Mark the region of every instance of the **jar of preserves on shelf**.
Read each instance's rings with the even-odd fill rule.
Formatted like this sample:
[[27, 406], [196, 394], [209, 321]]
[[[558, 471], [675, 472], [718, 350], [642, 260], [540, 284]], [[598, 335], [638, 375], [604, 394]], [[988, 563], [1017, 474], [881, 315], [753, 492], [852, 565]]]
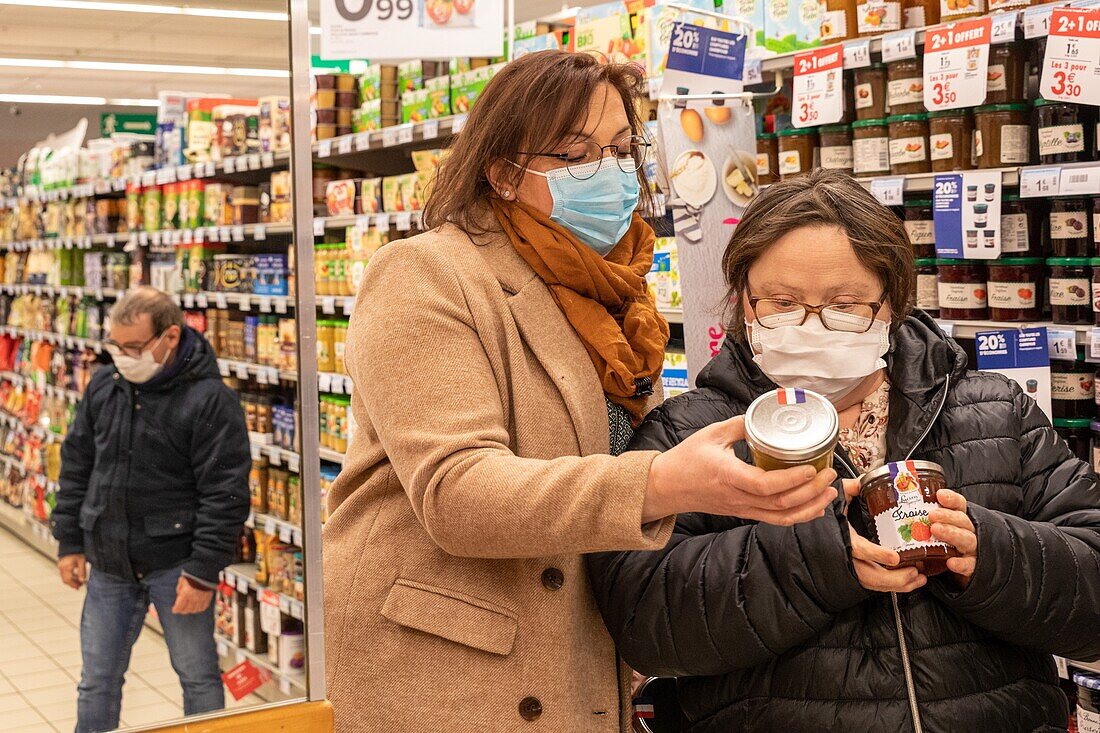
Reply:
[[974, 160], [976, 168], [995, 168], [1029, 163], [1029, 123], [1026, 104], [1006, 104], [1004, 105], [990, 105], [979, 107], [974, 110]]
[[988, 262], [988, 302], [990, 319], [997, 321], [1031, 321], [1041, 318], [1041, 301], [1039, 297], [1039, 285], [1041, 281], [1043, 262], [1041, 258], [1021, 258], [1003, 257]]
[[858, 28], [856, 8], [856, 0], [819, 0], [819, 8], [821, 17], [820, 30], [820, 37], [823, 44], [838, 42], [858, 37]]
[[885, 119], [859, 120], [852, 125], [853, 147], [853, 169], [856, 176], [876, 175], [889, 172], [890, 168], [889, 128]]
[[903, 28], [920, 28], [925, 26], [938, 24], [940, 20], [940, 0], [903, 0]]
[[955, 109], [935, 111], [928, 114], [930, 167], [933, 172], [945, 172], [965, 170], [973, 167], [972, 153], [973, 135], [973, 121], [968, 109]]
[[1100, 255], [1100, 196], [1095, 196], [1092, 200], [1092, 236], [1094, 247], [1094, 252]]
[[913, 174], [931, 172], [928, 151], [928, 129], [927, 114], [906, 114], [888, 117], [890, 170], [891, 174]]
[[856, 7], [858, 32], [860, 37], [874, 36], [899, 30], [902, 28], [902, 0], [861, 0]]
[[1041, 0], [986, 0], [986, 12], [991, 14], [998, 11], [1009, 10], [1019, 10], [1034, 5], [1041, 4]]
[[784, 179], [807, 172], [814, 167], [818, 143], [818, 137], [816, 128], [790, 128], [778, 132], [779, 168], [780, 178]]
[[1085, 130], [1080, 107], [1074, 103], [1042, 99], [1036, 99], [1033, 103], [1036, 114], [1036, 131], [1039, 162], [1043, 164], [1068, 163], [1086, 160], [1085, 149]]
[[752, 454], [754, 465], [765, 470], [774, 470], [809, 464], [819, 471], [831, 467], [833, 451], [838, 438], [839, 420], [836, 409], [826, 398], [810, 390], [796, 389], [778, 389], [760, 396], [749, 407], [745, 415], [746, 441]]
[[935, 318], [940, 317], [938, 294], [939, 290], [936, 259], [932, 258], [916, 259], [915, 297], [914, 301], [917, 307]]
[[987, 93], [984, 105], [1024, 103], [1026, 99], [1027, 76], [1026, 71], [1026, 50], [1023, 44], [1014, 42], [990, 45], [987, 73]]
[[1042, 256], [1040, 217], [1035, 216], [1031, 202], [1011, 193], [1004, 196], [1001, 205], [1001, 250], [1003, 254], [1015, 256]]
[[940, 0], [940, 20], [944, 23], [979, 16], [986, 12], [986, 0]]
[[1048, 292], [1052, 321], [1057, 324], [1076, 325], [1091, 325], [1094, 321], [1092, 309], [1092, 285], [1090, 260], [1086, 258], [1074, 258], [1057, 257], [1046, 260], [1050, 269], [1048, 285]]
[[[1090, 422], [1091, 438], [1091, 444], [1090, 465], [1095, 472], [1100, 472], [1100, 421], [1094, 421]], [[1093, 704], [1091, 711], [1097, 714], [1094, 720], [1095, 724], [1100, 728], [1100, 710], [1097, 710], [1097, 705]], [[1096, 690], [1100, 691], [1100, 678], [1097, 678], [1097, 685]], [[1100, 703], [1100, 699], [1096, 699], [1096, 703]], [[1096, 698], [1100, 698], [1099, 694]]]
[[1072, 357], [1051, 360], [1051, 396], [1053, 417], [1065, 419], [1091, 419], [1096, 417], [1096, 405], [1094, 392], [1095, 376], [1095, 365], [1085, 362], [1082, 354], [1078, 353]]
[[1086, 199], [1073, 198], [1059, 199], [1051, 200], [1049, 220], [1049, 232], [1052, 254], [1056, 257], [1087, 257], [1092, 254], [1089, 233], [1089, 222], [1088, 203]]
[[[1054, 418], [1053, 423], [1056, 432], [1064, 441], [1077, 458], [1091, 465], [1092, 457], [1092, 418]], [[1096, 719], [1100, 722], [1100, 716]]]
[[824, 125], [818, 128], [820, 145], [819, 150], [820, 168], [841, 170], [851, 173], [853, 169], [852, 131], [849, 124]]
[[935, 232], [931, 200], [911, 200], [904, 203], [903, 208], [903, 223], [910, 240], [915, 258], [935, 258]]
[[332, 321], [323, 320], [317, 322], [317, 370], [324, 372], [335, 372], [335, 329]]
[[880, 63], [874, 63], [866, 67], [855, 69], [853, 73], [853, 101], [857, 120], [876, 120], [885, 118], [888, 91], [886, 64]]
[[1092, 266], [1092, 283], [1091, 292], [1093, 316], [1093, 324], [1100, 328], [1100, 258], [1090, 258], [1090, 263]]
[[757, 176], [758, 185], [773, 183], [779, 180], [778, 145], [777, 136], [773, 133], [763, 133], [757, 136], [757, 154], [756, 158]]
[[941, 318], [949, 320], [984, 320], [988, 318], [987, 283], [987, 273], [985, 264], [977, 260], [949, 259], [937, 259], [938, 280], [938, 296]]
[[921, 58], [908, 58], [894, 61], [887, 64], [887, 105], [891, 115], [918, 114], [925, 112], [923, 92], [923, 70]]

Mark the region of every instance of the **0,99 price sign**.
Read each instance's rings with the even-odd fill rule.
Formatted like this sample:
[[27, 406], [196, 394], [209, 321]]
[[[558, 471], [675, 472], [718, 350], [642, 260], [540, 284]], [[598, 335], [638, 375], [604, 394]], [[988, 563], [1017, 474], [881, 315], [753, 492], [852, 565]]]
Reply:
[[373, 60], [389, 60], [438, 56], [440, 48], [447, 47], [448, 55], [497, 57], [503, 55], [503, 37], [500, 30], [504, 23], [503, 0], [320, 0], [321, 54], [323, 60], [369, 58]]
[[813, 50], [796, 55], [794, 59], [793, 99], [792, 122], [794, 127], [803, 128], [839, 122], [843, 114], [843, 46], [838, 44]]
[[987, 77], [989, 50], [991, 35], [991, 20], [986, 18], [940, 25], [926, 31], [924, 69], [924, 103], [928, 110], [943, 110], [975, 106], [985, 99], [987, 92]]
[[1052, 14], [1039, 92], [1043, 98], [1100, 106], [1100, 8], [1086, 9], [1055, 8]]

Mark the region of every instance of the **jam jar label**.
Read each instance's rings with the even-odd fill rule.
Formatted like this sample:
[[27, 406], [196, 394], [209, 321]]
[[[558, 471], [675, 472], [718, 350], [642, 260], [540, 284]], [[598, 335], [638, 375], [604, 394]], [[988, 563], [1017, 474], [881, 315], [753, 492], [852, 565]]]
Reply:
[[888, 82], [888, 103], [890, 107], [908, 104], [923, 104], [924, 100], [923, 94], [924, 86], [922, 77], [912, 77], [910, 78], [892, 80]]
[[988, 65], [987, 74], [987, 91], [1007, 91], [1005, 69], [1004, 65]]
[[872, 0], [857, 4], [858, 33], [880, 33], [901, 30], [901, 0]]
[[941, 160], [953, 158], [954, 154], [953, 147], [953, 139], [951, 133], [942, 133], [929, 136], [930, 156], [931, 160]]
[[1100, 313], [1100, 283], [1096, 282], [1092, 282], [1092, 300], [1094, 313]]
[[1087, 236], [1087, 214], [1084, 210], [1067, 212], [1051, 212], [1049, 217], [1050, 229], [1050, 238], [1055, 239], [1077, 239]]
[[853, 148], [850, 146], [829, 146], [820, 148], [820, 167], [827, 169], [837, 169], [852, 170], [853, 166]]
[[1085, 148], [1083, 126], [1078, 124], [1038, 128], [1039, 155], [1049, 155], [1062, 153], [1083, 152]]
[[985, 0], [940, 0], [941, 21], [946, 21], [950, 19], [962, 16], [969, 16], [977, 14], [981, 14], [985, 12]]
[[1092, 466], [1094, 471], [1100, 472], [1100, 444], [1094, 444], [1091, 449], [1092, 459]]
[[914, 245], [934, 245], [935, 239], [934, 221], [930, 220], [911, 220], [904, 222], [904, 227], [909, 236], [910, 241]]
[[936, 275], [923, 275], [917, 274], [917, 307], [923, 310], [938, 310], [939, 306], [939, 296], [938, 279]]
[[1100, 733], [1100, 713], [1085, 710], [1081, 705], [1077, 705], [1076, 712], [1077, 733]]
[[[823, 11], [820, 28], [820, 37], [823, 42], [832, 40], [845, 38], [847, 34], [847, 14], [845, 10], [837, 10], [833, 11]], [[821, 1], [820, 6], [824, 8], [826, 3]]]
[[1099, 199], [1094, 199], [1095, 212], [1092, 219], [1094, 238], [1094, 242], [1100, 243], [1100, 203], [1095, 203]]
[[991, 308], [1018, 309], [1027, 309], [1034, 308], [1036, 303], [1036, 282], [1001, 282], [989, 281], [988, 286], [988, 303]]
[[913, 549], [933, 547], [947, 547], [946, 543], [932, 539], [931, 523], [928, 517], [930, 511], [939, 508], [939, 504], [924, 502], [919, 477], [910, 463], [888, 463], [894, 496], [895, 506], [873, 517], [880, 546], [900, 552]]
[[957, 309], [972, 309], [985, 308], [987, 304], [986, 285], [978, 283], [952, 283], [940, 281], [938, 285], [938, 299], [940, 308]]
[[863, 83], [855, 86], [854, 91], [854, 105], [856, 109], [863, 109], [872, 107], [874, 104], [874, 93], [872, 84], [868, 83]]
[[790, 150], [780, 152], [780, 173], [784, 175], [798, 174], [802, 169], [800, 154], [799, 150]]
[[909, 138], [893, 139], [889, 140], [889, 157], [891, 165], [896, 165], [927, 160], [926, 141], [924, 137], [907, 137]]
[[767, 153], [757, 153], [756, 158], [756, 167], [758, 176], [765, 176], [771, 174], [769, 157]]
[[1050, 305], [1066, 306], [1089, 305], [1091, 294], [1091, 281], [1087, 279], [1067, 278], [1050, 278], [1049, 283]]
[[1007, 214], [1001, 216], [1001, 236], [1002, 252], [1009, 253], [1026, 252], [1029, 247], [1028, 218], [1026, 214]]
[[1002, 164], [1027, 164], [1029, 159], [1028, 142], [1030, 128], [1026, 125], [1003, 125], [1001, 129], [1001, 143], [1000, 160]]
[[921, 28], [927, 25], [924, 6], [920, 6], [904, 8], [904, 28]]
[[884, 137], [853, 140], [854, 166], [854, 173], [865, 173], [884, 172], [889, 170], [889, 140]]
[[1094, 388], [1094, 376], [1090, 374], [1067, 372], [1051, 372], [1051, 393], [1053, 400], [1095, 401]]

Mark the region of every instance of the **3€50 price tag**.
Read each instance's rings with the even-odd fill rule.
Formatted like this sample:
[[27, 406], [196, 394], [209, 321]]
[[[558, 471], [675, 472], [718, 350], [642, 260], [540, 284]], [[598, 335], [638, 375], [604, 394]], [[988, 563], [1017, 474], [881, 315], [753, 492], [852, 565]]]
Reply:
[[843, 114], [843, 46], [838, 44], [812, 50], [796, 55], [794, 61], [793, 99], [792, 123], [795, 127], [802, 128], [834, 123], [840, 120]]
[[1046, 99], [1100, 106], [1100, 8], [1080, 9], [1058, 7], [1053, 9], [1040, 86], [1040, 95]]
[[934, 111], [972, 106], [986, 97], [989, 48], [991, 36], [991, 21], [988, 17], [937, 26], [926, 32], [924, 68], [924, 100], [926, 108]]

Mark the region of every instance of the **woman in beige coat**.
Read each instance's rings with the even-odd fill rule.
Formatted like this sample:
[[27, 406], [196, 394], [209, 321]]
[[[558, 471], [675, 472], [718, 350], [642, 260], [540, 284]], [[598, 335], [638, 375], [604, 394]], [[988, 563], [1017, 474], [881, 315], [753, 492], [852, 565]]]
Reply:
[[351, 322], [346, 363], [356, 386], [352, 407], [359, 427], [329, 501], [332, 513], [324, 534], [328, 689], [341, 733], [552, 731], [562, 733], [629, 730], [628, 683], [592, 599], [581, 554], [602, 550], [660, 549], [669, 538], [676, 512], [703, 511], [787, 524], [820, 516], [833, 497], [835, 472], [799, 468], [767, 474], [738, 460], [727, 447], [744, 436], [740, 419], [711, 426], [667, 453], [641, 452], [617, 456], [646, 411], [660, 401], [659, 376], [668, 330], [647, 293], [644, 277], [652, 261], [653, 231], [632, 212], [645, 185], [637, 171], [648, 146], [634, 104], [644, 84], [633, 67], [601, 64], [588, 55], [545, 52], [522, 57], [500, 72], [484, 92], [439, 174], [425, 215], [434, 230], [383, 248], [370, 263]]

